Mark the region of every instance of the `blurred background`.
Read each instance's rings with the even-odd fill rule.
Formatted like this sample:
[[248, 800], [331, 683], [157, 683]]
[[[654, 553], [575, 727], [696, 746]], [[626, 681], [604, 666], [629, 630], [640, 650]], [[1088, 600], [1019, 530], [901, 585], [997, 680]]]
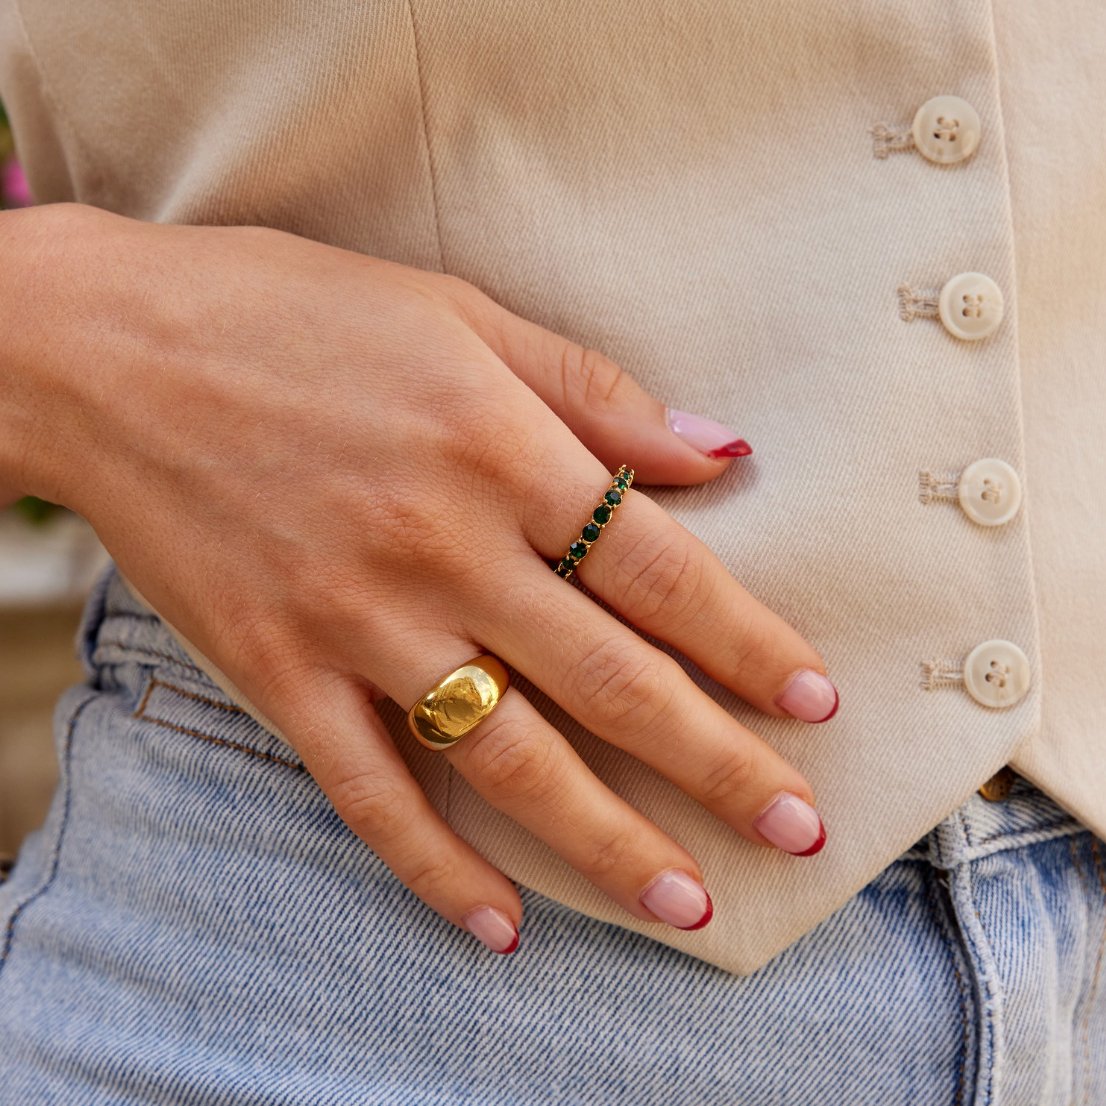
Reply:
[[[109, 559], [93, 531], [81, 517], [57, 505], [30, 497], [0, 511], [0, 880], [6, 873], [23, 837], [43, 822], [57, 774], [52, 741], [52, 713], [62, 689], [85, 678], [73, 645], [82, 608], [93, 579]], [[0, 210], [32, 205], [33, 200], [15, 150], [6, 115], [0, 103]]]

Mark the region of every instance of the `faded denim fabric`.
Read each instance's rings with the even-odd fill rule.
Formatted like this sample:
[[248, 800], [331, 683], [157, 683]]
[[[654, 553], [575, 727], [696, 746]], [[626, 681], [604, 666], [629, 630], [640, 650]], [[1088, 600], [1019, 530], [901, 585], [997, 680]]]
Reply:
[[160, 621], [138, 611], [111, 564], [89, 596], [77, 642], [90, 679], [65, 691], [54, 715], [62, 777], [48, 821], [27, 843], [0, 897], [0, 1102], [13, 1105], [126, 1103], [311, 1104], [580, 1103], [619, 1106], [746, 1104], [1096, 1106], [1106, 1103], [1106, 846], [1022, 778], [1002, 803], [974, 797], [877, 877], [843, 908], [752, 976], [737, 977], [645, 937], [587, 917], [523, 887], [522, 946], [514, 956], [498, 957], [424, 907], [340, 821], [292, 751], [232, 704], [185, 656]]

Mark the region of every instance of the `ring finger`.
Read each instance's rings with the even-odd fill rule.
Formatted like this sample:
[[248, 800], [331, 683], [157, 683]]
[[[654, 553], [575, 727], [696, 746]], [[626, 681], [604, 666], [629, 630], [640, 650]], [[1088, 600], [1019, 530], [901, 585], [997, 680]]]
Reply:
[[[708, 923], [713, 911], [699, 866], [691, 854], [596, 778], [563, 735], [557, 732], [517, 688], [509, 688], [489, 716], [442, 753], [482, 797], [548, 845], [566, 861], [630, 913], [647, 921], [663, 921], [684, 929], [697, 929]], [[383, 672], [377, 656], [373, 679], [406, 710], [449, 672], [486, 650], [476, 645], [457, 641], [435, 664], [411, 657]]]
[[700, 688], [675, 660], [607, 613], [581, 591], [540, 566], [537, 571], [519, 570], [515, 587], [497, 577], [498, 605], [493, 621], [483, 625], [482, 604], [473, 603], [469, 632], [483, 641], [592, 732], [655, 768], [747, 839], [804, 856], [819, 851], [825, 840], [825, 830], [814, 807], [813, 791], [801, 774]]

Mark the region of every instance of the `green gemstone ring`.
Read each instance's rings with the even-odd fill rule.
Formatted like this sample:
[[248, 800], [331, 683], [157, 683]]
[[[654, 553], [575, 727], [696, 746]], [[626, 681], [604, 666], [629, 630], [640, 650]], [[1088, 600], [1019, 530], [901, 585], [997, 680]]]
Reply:
[[570, 578], [580, 562], [588, 552], [591, 545], [598, 540], [603, 528], [609, 523], [614, 511], [623, 500], [634, 479], [634, 470], [623, 464], [612, 478], [609, 488], [604, 494], [600, 503], [595, 508], [590, 519], [583, 527], [578, 540], [572, 542], [566, 554], [553, 568], [558, 575], [566, 579]]

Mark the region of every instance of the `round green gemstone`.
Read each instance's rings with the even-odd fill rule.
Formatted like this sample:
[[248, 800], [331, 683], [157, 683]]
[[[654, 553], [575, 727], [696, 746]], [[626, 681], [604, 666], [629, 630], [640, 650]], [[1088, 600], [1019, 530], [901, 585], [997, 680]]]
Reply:
[[621, 491], [612, 489], [607, 491], [604, 497], [606, 503], [613, 506], [619, 504], [622, 498]]
[[598, 538], [600, 534], [600, 527], [592, 523], [587, 523], [583, 529], [581, 536], [584, 541], [590, 543], [595, 542]]
[[567, 577], [569, 575], [575, 570], [575, 564], [566, 558], [559, 563], [556, 569], [558, 575]]
[[606, 524], [610, 519], [612, 511], [610, 505], [602, 504], [595, 509], [593, 513], [593, 520], [600, 525]]
[[584, 557], [588, 551], [588, 545], [582, 541], [575, 541], [570, 546], [568, 552], [568, 558], [578, 561]]
[[617, 477], [614, 482], [617, 487], [624, 492], [629, 486], [629, 480], [624, 477]]

